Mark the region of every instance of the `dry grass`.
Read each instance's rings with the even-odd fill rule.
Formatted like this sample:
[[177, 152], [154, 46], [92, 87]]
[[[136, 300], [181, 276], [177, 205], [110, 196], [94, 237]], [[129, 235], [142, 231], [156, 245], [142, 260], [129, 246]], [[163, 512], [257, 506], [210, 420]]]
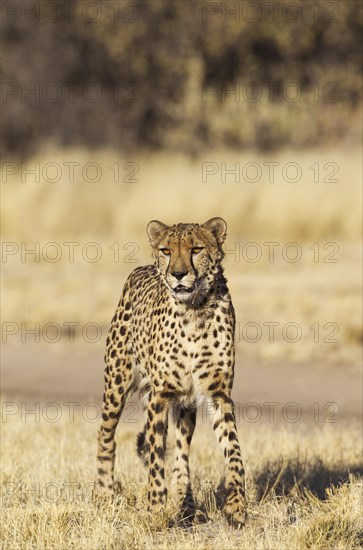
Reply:
[[[106, 151], [94, 155], [83, 150], [49, 152], [26, 163], [27, 170], [39, 162], [40, 181], [36, 182], [33, 175], [25, 175], [24, 164], [3, 186], [2, 228], [4, 241], [14, 242], [20, 252], [8, 256], [3, 268], [3, 317], [5, 321], [26, 322], [29, 329], [38, 323], [74, 321], [82, 324], [95, 321], [106, 330], [125, 279], [133, 268], [152, 261], [144, 227], [150, 219], [158, 218], [169, 224], [178, 221], [203, 221], [214, 215], [226, 217], [229, 229], [227, 244], [226, 269], [239, 323], [239, 339], [244, 355], [269, 360], [313, 361], [318, 363], [359, 364], [362, 344], [361, 269], [361, 179], [360, 150], [334, 150], [309, 152], [287, 152], [267, 156], [226, 152], [214, 152], [204, 158], [189, 160], [183, 157], [154, 156], [125, 159]], [[249, 162], [256, 162], [262, 171], [261, 181], [254, 183], [236, 182], [234, 175], [227, 176], [224, 184], [221, 177], [222, 161], [231, 169], [239, 161], [241, 169]], [[62, 254], [60, 260], [53, 263], [43, 254], [21, 258], [21, 246], [33, 249], [39, 242], [39, 249], [52, 242], [57, 243]], [[296, 163], [301, 167], [302, 180], [290, 184], [282, 175], [282, 167], [287, 163]], [[298, 323], [302, 332], [300, 340], [294, 344], [285, 340], [281, 329], [288, 323]], [[97, 162], [101, 171], [99, 181], [91, 183], [82, 179], [82, 169], [90, 162]], [[296, 264], [285, 260], [283, 254], [288, 242], [295, 242], [301, 251], [301, 258]], [[97, 242], [103, 257], [93, 263], [85, 259], [84, 246], [91, 242]], [[261, 340], [252, 343], [253, 329], [245, 339], [244, 328], [250, 322], [258, 323], [262, 330]], [[202, 181], [202, 162], [215, 162], [219, 173]], [[133, 167], [124, 169], [125, 162], [136, 162], [140, 170], [134, 175], [138, 182], [130, 183], [124, 180]], [[333, 166], [325, 163], [335, 163], [339, 169], [335, 177], [339, 183], [323, 183]], [[248, 242], [255, 242], [263, 254], [258, 262], [249, 261], [256, 252], [255, 248], [245, 248]], [[265, 162], [277, 162], [275, 180], [270, 182]], [[272, 344], [269, 340], [267, 322], [279, 322]], [[111, 168], [117, 161], [120, 167], [120, 182], [114, 182]], [[262, 243], [276, 242], [274, 261], [270, 262], [268, 247]], [[311, 167], [318, 162], [320, 183], [314, 183]], [[69, 181], [67, 163], [78, 163], [74, 169], [74, 182]], [[74, 261], [70, 262], [68, 242], [80, 243], [74, 249]], [[326, 342], [335, 327], [326, 323], [335, 323], [339, 331], [333, 338], [339, 342]], [[55, 177], [55, 162], [59, 168], [60, 180], [53, 183], [44, 180]], [[310, 327], [315, 323], [319, 324], [319, 336]], [[49, 248], [49, 258], [54, 257], [55, 249]], [[90, 168], [88, 174], [91, 179], [96, 173]], [[115, 257], [115, 241], [120, 257]], [[89, 258], [96, 250], [89, 248]], [[295, 176], [292, 169], [288, 177]], [[287, 253], [294, 254], [294, 247]]]
[[[30, 175], [22, 184], [19, 172], [2, 185], [2, 240], [31, 248], [55, 241], [62, 249], [62, 258], [54, 264], [41, 256], [37, 262], [29, 255], [23, 263], [20, 253], [8, 257], [3, 266], [3, 321], [25, 322], [28, 328], [52, 322], [96, 322], [106, 331], [125, 278], [134, 267], [151, 261], [145, 230], [146, 222], [157, 217], [168, 223], [205, 220], [216, 214], [226, 218], [229, 228], [226, 270], [238, 319], [237, 352], [242, 361], [294, 361], [330, 367], [333, 363], [356, 368], [360, 363], [362, 342], [360, 269], [361, 181], [360, 152], [331, 150], [311, 153], [280, 153], [278, 157], [216, 153], [191, 162], [181, 157], [168, 158], [161, 156], [121, 159], [106, 151], [95, 156], [83, 151], [52, 151], [26, 164], [58, 162], [64, 173], [58, 183], [34, 182]], [[87, 423], [80, 416], [70, 423], [64, 415], [58, 423], [34, 422], [30, 416], [24, 424], [16, 414], [2, 424], [2, 542], [5, 550], [163, 548], [207, 550], [220, 548], [259, 549], [354, 549], [362, 543], [361, 502], [362, 486], [361, 433], [358, 426], [335, 424], [304, 431], [292, 425], [272, 427], [262, 422], [242, 426], [240, 435], [248, 479], [249, 521], [242, 533], [228, 528], [216, 504], [215, 489], [221, 477], [223, 461], [210, 430], [201, 424], [192, 445], [192, 481], [198, 505], [206, 510], [211, 522], [191, 529], [168, 525], [173, 510], [167, 508], [163, 517], [149, 517], [146, 511], [146, 473], [135, 457], [135, 436], [138, 425], [122, 423], [119, 430], [116, 475], [125, 487], [115, 502], [101, 505], [90, 498], [95, 472], [95, 456], [98, 423]], [[220, 163], [275, 162], [297, 162], [302, 167], [303, 179], [294, 185], [278, 178], [271, 184], [265, 174], [259, 183], [222, 182], [217, 175], [202, 183], [202, 160]], [[64, 162], [98, 162], [104, 174], [98, 183], [87, 183], [77, 176], [72, 184], [67, 180]], [[138, 184], [121, 181], [113, 183], [109, 167], [117, 161], [122, 167], [127, 160], [139, 163]], [[312, 183], [313, 162], [339, 164], [339, 183]], [[317, 263], [309, 246], [329, 242], [338, 244], [337, 263], [323, 262], [330, 250], [321, 249]], [[302, 260], [289, 264], [281, 255], [282, 246], [293, 240], [302, 248]], [[256, 264], [237, 255], [251, 241], [258, 243], [265, 254]], [[98, 242], [103, 258], [94, 263], [85, 260], [80, 251], [90, 241]], [[291, 322], [301, 325], [302, 337], [294, 344], [284, 340], [281, 328]], [[258, 323], [264, 332], [258, 342], [246, 341], [244, 329], [249, 322]], [[331, 332], [323, 327], [330, 322], [338, 324], [337, 343], [324, 342]], [[279, 242], [274, 262], [270, 262], [263, 242]], [[75, 250], [74, 262], [70, 262], [65, 242], [81, 243]], [[267, 322], [279, 322], [273, 342], [269, 341]], [[116, 262], [110, 246], [119, 242], [120, 258]], [[320, 330], [317, 342], [310, 327], [318, 322]], [[88, 347], [77, 331], [75, 346]], [[7, 340], [16, 346], [21, 338], [21, 332]], [[136, 250], [135, 263], [127, 261], [127, 254]]]
[[[176, 525], [168, 526], [173, 513], [169, 506], [162, 517], [149, 517], [146, 510], [146, 472], [135, 457], [135, 435], [139, 426], [121, 423], [117, 438], [116, 479], [120, 479], [124, 489], [114, 502], [105, 504], [92, 500], [91, 495], [94, 480], [97, 424], [85, 422], [79, 415], [71, 424], [65, 414], [58, 423], [37, 422], [29, 415], [26, 423], [21, 423], [18, 415], [11, 417], [2, 427], [2, 494], [3, 508], [1, 534], [4, 550], [101, 548], [108, 549], [130, 548], [197, 549], [227, 548], [252, 549], [349, 549], [358, 548], [362, 537], [361, 501], [362, 493], [362, 464], [358, 427], [353, 425], [344, 430], [339, 426], [326, 426], [306, 434], [281, 426], [274, 430], [262, 423], [243, 426], [240, 435], [246, 468], [249, 505], [249, 522], [241, 533], [229, 528], [216, 504], [215, 489], [221, 477], [223, 458], [217, 447], [211, 428], [202, 424], [198, 426], [191, 450], [192, 481], [198, 507], [208, 513], [209, 522], [189, 529]], [[167, 472], [169, 476], [172, 455], [170, 451]]]
[[[158, 154], [126, 158], [106, 150], [94, 153], [83, 150], [52, 150], [21, 164], [4, 168], [3, 177], [5, 182], [5, 173], [16, 170], [14, 176], [9, 173], [2, 189], [3, 199], [2, 226], [5, 238], [18, 241], [41, 242], [72, 240], [118, 240], [122, 242], [135, 241], [142, 245], [147, 221], [154, 218], [170, 223], [178, 221], [200, 221], [218, 213], [229, 221], [229, 239], [256, 240], [308, 240], [334, 238], [345, 240], [359, 239], [361, 234], [361, 154], [359, 149], [340, 149], [288, 151], [263, 155], [252, 152], [215, 151], [192, 160], [183, 156]], [[239, 162], [240, 182], [234, 174], [227, 174], [224, 183], [222, 162], [230, 171]], [[293, 166], [284, 169], [288, 163], [294, 163], [300, 171], [300, 179], [293, 184], [292, 180], [297, 172]], [[70, 181], [70, 169], [66, 163], [74, 163], [74, 181]], [[205, 163], [209, 163], [209, 170], [216, 170], [215, 175], [202, 175], [206, 170]], [[25, 171], [36, 168], [39, 178]], [[277, 163], [273, 172], [265, 163]], [[118, 164], [118, 181], [115, 181], [115, 163]], [[257, 182], [252, 182], [259, 169], [261, 174]], [[87, 163], [97, 163], [98, 172]], [[90, 179], [97, 179], [94, 183], [86, 180], [84, 174]], [[256, 167], [247, 167], [247, 163], [255, 163]]]

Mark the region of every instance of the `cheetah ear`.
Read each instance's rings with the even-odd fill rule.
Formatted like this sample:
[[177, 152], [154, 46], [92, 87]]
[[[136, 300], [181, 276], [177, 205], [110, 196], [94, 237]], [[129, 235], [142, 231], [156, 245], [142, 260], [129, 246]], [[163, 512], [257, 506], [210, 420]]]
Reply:
[[168, 228], [168, 226], [157, 220], [151, 220], [147, 226], [147, 233], [152, 247], [155, 247], [160, 240], [162, 235]]
[[221, 244], [223, 243], [226, 237], [227, 230], [227, 226], [226, 221], [219, 217], [214, 217], [209, 220], [201, 226], [209, 230], [214, 235], [217, 240], [218, 243]]

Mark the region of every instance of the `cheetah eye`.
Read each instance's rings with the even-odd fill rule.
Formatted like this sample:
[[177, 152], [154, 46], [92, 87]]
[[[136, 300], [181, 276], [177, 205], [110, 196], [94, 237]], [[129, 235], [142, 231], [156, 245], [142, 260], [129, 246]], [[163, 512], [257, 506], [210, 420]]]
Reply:
[[171, 252], [169, 249], [165, 248], [160, 248], [162, 249], [158, 249], [166, 256], [170, 256]]
[[200, 253], [203, 249], [203, 247], [193, 247], [191, 251], [192, 251], [192, 254], [196, 254]]

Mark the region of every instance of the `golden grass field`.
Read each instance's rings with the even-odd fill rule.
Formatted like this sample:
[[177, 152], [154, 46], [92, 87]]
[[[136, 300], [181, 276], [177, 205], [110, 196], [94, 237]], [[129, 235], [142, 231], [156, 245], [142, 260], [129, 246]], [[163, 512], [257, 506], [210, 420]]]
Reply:
[[[338, 424], [239, 422], [241, 446], [247, 474], [249, 521], [242, 533], [229, 529], [216, 505], [214, 491], [221, 477], [223, 459], [216, 447], [212, 430], [199, 421], [191, 453], [192, 482], [199, 507], [208, 513], [208, 523], [188, 529], [167, 525], [173, 511], [167, 507], [164, 518], [149, 517], [145, 509], [146, 473], [136, 458], [135, 439], [139, 425], [122, 422], [117, 437], [116, 477], [125, 487], [116, 502], [102, 505], [89, 497], [95, 475], [97, 423], [87, 422], [77, 414], [73, 423], [65, 415], [55, 423], [14, 414], [2, 419], [2, 545], [5, 550], [162, 548], [167, 549], [353, 549], [362, 546], [362, 456], [358, 381], [362, 354], [361, 223], [361, 151], [343, 148], [270, 154], [219, 152], [191, 160], [163, 155], [122, 158], [110, 151], [51, 150], [21, 165], [3, 165], [2, 204], [3, 263], [2, 276], [3, 363], [6, 373], [2, 381], [5, 402], [22, 404], [53, 400], [59, 379], [59, 399], [67, 403], [77, 393], [85, 398], [102, 393], [102, 355], [106, 332], [125, 279], [133, 268], [151, 262], [145, 227], [152, 218], [171, 224], [182, 221], [204, 222], [211, 216], [223, 216], [228, 223], [225, 269], [237, 315], [238, 398], [242, 403], [255, 397], [244, 392], [243, 366], [267, 399], [274, 402], [277, 389], [284, 404], [296, 398], [291, 392], [295, 381], [302, 402], [308, 406], [329, 388], [331, 398], [342, 404]], [[55, 343], [44, 337], [43, 328], [48, 324], [78, 323], [73, 343], [66, 328]], [[92, 321], [102, 329], [102, 340], [92, 345], [82, 337], [82, 327]], [[241, 182], [234, 174], [223, 177], [222, 162], [228, 170], [240, 162]], [[97, 367], [89, 365], [90, 384], [86, 382], [88, 358], [97, 352]], [[203, 161], [216, 174], [203, 178]], [[38, 323], [39, 342], [27, 332]], [[254, 171], [261, 169], [261, 180], [252, 182]], [[292, 183], [294, 172], [301, 170], [301, 180]], [[74, 166], [74, 181], [69, 181], [69, 166]], [[272, 179], [267, 167], [277, 162]], [[295, 251], [301, 252], [301, 259], [290, 261]], [[18, 329], [12, 336], [4, 322]], [[302, 333], [294, 343], [295, 326]], [[272, 339], [268, 328], [277, 322]], [[40, 177], [25, 173], [33, 167]], [[274, 257], [268, 256], [273, 242]], [[304, 382], [300, 389], [297, 372]], [[95, 252], [102, 256], [93, 262]]]
[[[331, 548], [343, 550], [359, 548], [363, 537], [362, 506], [362, 464], [359, 428], [353, 424], [345, 430], [326, 425], [308, 433], [282, 425], [273, 431], [268, 425], [246, 423], [239, 432], [246, 469], [249, 520], [242, 532], [229, 528], [216, 504], [215, 490], [221, 477], [223, 457], [217, 447], [211, 427], [199, 422], [191, 449], [192, 482], [198, 508], [208, 515], [208, 522], [191, 528], [169, 524], [173, 517], [173, 510], [168, 506], [163, 517], [149, 517], [146, 510], [147, 474], [140, 461], [136, 459], [135, 444], [138, 425], [120, 423], [117, 439], [116, 480], [121, 482], [123, 489], [114, 502], [102, 503], [92, 498], [94, 478], [97, 425], [76, 415], [72, 423], [64, 410], [58, 423], [45, 422], [44, 418], [38, 423], [31, 417], [22, 425], [19, 415], [9, 418], [3, 427], [2, 462], [3, 479], [2, 490], [3, 510], [1, 524], [2, 547], [8, 549], [129, 549], [215, 549], [324, 549]], [[167, 472], [170, 476], [173, 442], [171, 437]]]
[[[48, 323], [79, 322], [81, 327], [92, 320], [106, 330], [124, 281], [132, 269], [152, 261], [145, 230], [149, 219], [159, 219], [170, 224], [181, 221], [202, 222], [215, 215], [224, 217], [228, 224], [225, 268], [237, 313], [239, 342], [245, 354], [267, 360], [315, 361], [324, 364], [359, 364], [362, 344], [361, 270], [361, 156], [358, 150], [332, 150], [312, 152], [288, 152], [267, 156], [243, 153], [217, 153], [190, 161], [183, 157], [149, 156], [126, 159], [109, 152], [90, 153], [83, 150], [50, 152], [20, 165], [6, 166], [6, 179], [3, 185], [2, 231], [6, 256], [3, 265], [3, 321], [23, 323], [30, 329], [38, 322], [41, 328]], [[293, 344], [294, 328], [285, 339], [283, 330], [287, 323], [296, 323], [302, 335]], [[223, 183], [222, 162], [228, 170], [239, 164], [240, 182], [234, 174], [226, 175]], [[267, 323], [277, 323], [271, 344]], [[248, 327], [249, 323], [258, 323], [261, 334]], [[258, 182], [251, 183], [259, 169], [262, 175]], [[302, 179], [292, 184], [298, 169]], [[9, 339], [9, 343], [20, 338], [20, 329], [18, 335]], [[218, 172], [207, 177], [206, 170]]]

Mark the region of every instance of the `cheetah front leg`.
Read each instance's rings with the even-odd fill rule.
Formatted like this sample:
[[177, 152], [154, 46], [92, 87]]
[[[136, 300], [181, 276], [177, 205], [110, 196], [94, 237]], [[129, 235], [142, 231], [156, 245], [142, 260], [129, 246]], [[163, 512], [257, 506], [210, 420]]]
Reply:
[[146, 429], [146, 436], [149, 446], [149, 464], [148, 487], [148, 510], [154, 513], [162, 510], [166, 503], [167, 493], [164, 464], [165, 460], [166, 440], [168, 425], [168, 403], [166, 399], [158, 394], [151, 391], [148, 406]]
[[112, 496], [114, 489], [114, 466], [116, 449], [115, 436], [116, 429], [123, 409], [127, 399], [133, 387], [131, 372], [129, 368], [127, 357], [124, 355], [116, 359], [109, 359], [106, 361], [105, 378], [105, 389], [103, 399], [102, 416], [102, 420], [98, 438], [97, 467], [97, 494], [100, 496]]
[[174, 410], [175, 432], [176, 443], [175, 452], [174, 466], [172, 474], [172, 487], [173, 497], [178, 507], [182, 511], [184, 519], [193, 519], [195, 515], [195, 505], [192, 493], [191, 487], [189, 465], [189, 454], [190, 446], [196, 423], [196, 409], [187, 409], [177, 405]]
[[227, 394], [213, 401], [215, 408], [213, 412], [213, 428], [219, 443], [222, 447], [225, 459], [225, 496], [224, 511], [227, 518], [231, 525], [238, 528], [244, 525], [246, 518], [245, 487], [244, 470], [237, 433], [234, 411], [234, 405], [232, 400]]

